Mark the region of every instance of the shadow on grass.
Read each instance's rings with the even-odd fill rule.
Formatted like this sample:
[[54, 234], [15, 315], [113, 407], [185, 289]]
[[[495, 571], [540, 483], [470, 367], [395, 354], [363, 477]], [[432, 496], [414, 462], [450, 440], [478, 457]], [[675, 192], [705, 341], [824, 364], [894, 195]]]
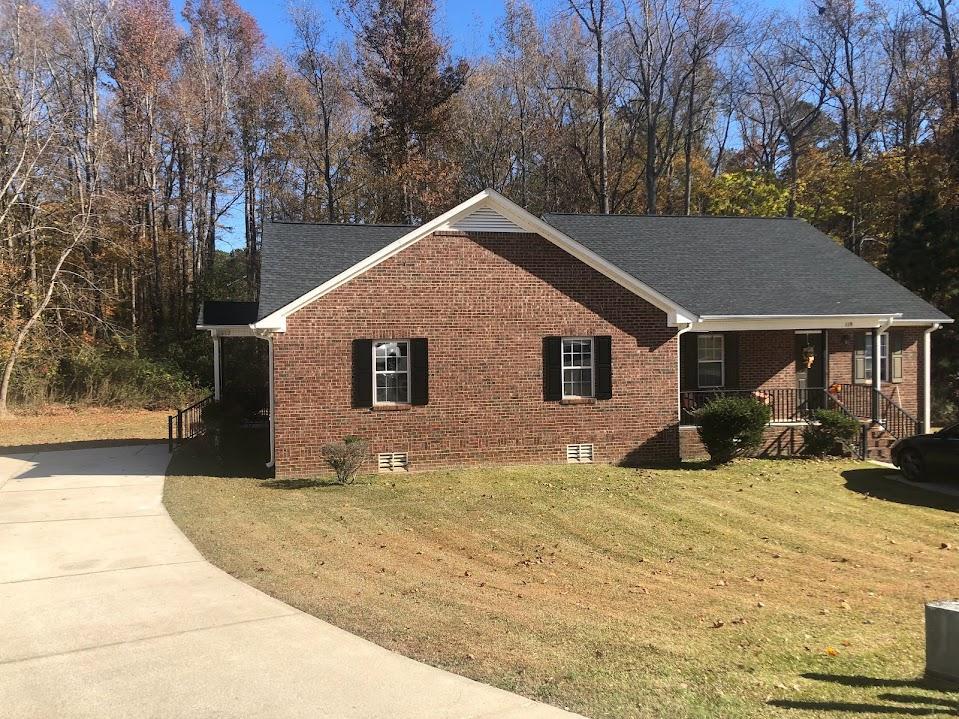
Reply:
[[269, 457], [269, 429], [258, 428], [233, 429], [218, 437], [204, 436], [188, 441], [175, 451], [167, 470], [167, 476], [197, 476], [245, 479], [268, 479], [273, 477], [273, 470], [266, 467]]
[[[769, 701], [768, 704], [779, 708], [818, 712], [829, 711], [878, 715], [923, 716], [938, 715], [959, 716], [959, 700], [945, 697], [934, 697], [902, 693], [883, 693], [876, 696], [876, 700], [887, 703], [779, 699]], [[883, 678], [858, 675], [839, 675], [816, 673], [804, 673], [803, 678], [854, 688], [903, 688], [952, 693], [959, 692], [959, 685], [945, 681], [930, 678], [900, 679]]]
[[78, 450], [149, 444], [165, 444], [167, 440], [152, 438], [144, 438], [140, 439], [130, 438], [123, 439], [81, 440], [46, 443], [0, 446], [0, 455], [4, 456], [26, 454], [31, 454], [39, 452], [48, 452]]
[[887, 501], [954, 512], [959, 512], [959, 497], [916, 486], [907, 485], [888, 477], [896, 471], [888, 468], [875, 467], [871, 468], [848, 470], [842, 473], [846, 488], [858, 493]]
[[851, 687], [870, 688], [911, 688], [953, 693], [959, 693], [959, 683], [950, 682], [946, 680], [922, 677], [909, 679], [896, 679], [872, 677], [857, 675], [840, 675], [817, 673], [805, 673], [801, 675], [807, 679], [838, 684]]
[[347, 485], [342, 485], [331, 478], [315, 478], [313, 479], [276, 479], [263, 482], [261, 486], [272, 489], [289, 490], [308, 488], [340, 487]]
[[953, 708], [940, 706], [931, 700], [934, 706], [927, 706], [923, 707], [880, 704], [863, 702], [817, 701], [795, 700], [772, 700], [767, 703], [777, 708], [819, 712], [830, 711], [841, 712], [845, 714], [857, 713], [875, 715], [906, 716], [940, 716], [944, 715], [959, 716]]

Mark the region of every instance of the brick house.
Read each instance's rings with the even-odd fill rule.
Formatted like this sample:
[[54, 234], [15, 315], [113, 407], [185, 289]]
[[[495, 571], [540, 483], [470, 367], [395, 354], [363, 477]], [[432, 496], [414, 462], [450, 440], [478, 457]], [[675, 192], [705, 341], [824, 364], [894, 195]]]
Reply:
[[929, 426], [931, 332], [952, 320], [803, 221], [791, 219], [569, 215], [534, 216], [489, 189], [421, 226], [270, 223], [264, 227], [259, 303], [205, 302], [197, 327], [214, 337], [215, 397], [221, 394], [221, 337], [256, 336], [269, 343], [271, 456], [278, 477], [301, 476], [323, 472], [320, 446], [352, 434], [368, 439], [379, 469], [425, 468], [476, 463], [567, 462], [660, 463], [700, 455], [693, 411], [721, 394], [750, 394], [769, 404], [773, 415], [764, 452], [787, 453], [798, 450], [801, 426], [817, 407], [838, 407], [876, 426], [869, 436], [912, 434]]

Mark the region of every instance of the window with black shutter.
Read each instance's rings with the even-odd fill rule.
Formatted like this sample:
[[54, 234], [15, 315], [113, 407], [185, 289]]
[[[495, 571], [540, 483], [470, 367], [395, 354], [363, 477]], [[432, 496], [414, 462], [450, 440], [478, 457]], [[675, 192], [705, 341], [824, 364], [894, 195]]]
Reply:
[[544, 397], [545, 401], [578, 400], [593, 399], [606, 400], [612, 398], [612, 357], [610, 336], [589, 337], [544, 337], [543, 342], [543, 377]]

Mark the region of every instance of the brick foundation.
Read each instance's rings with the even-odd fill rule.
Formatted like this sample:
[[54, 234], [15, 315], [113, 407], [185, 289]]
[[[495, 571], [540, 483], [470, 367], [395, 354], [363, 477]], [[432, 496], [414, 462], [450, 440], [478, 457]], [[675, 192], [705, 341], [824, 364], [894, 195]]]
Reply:
[[[803, 425], [771, 425], [765, 428], [762, 445], [752, 456], [773, 457], [791, 456], [800, 453], [803, 445], [802, 431]], [[708, 459], [708, 454], [699, 438], [697, 428], [689, 426], [680, 427], [680, 455], [683, 460]]]

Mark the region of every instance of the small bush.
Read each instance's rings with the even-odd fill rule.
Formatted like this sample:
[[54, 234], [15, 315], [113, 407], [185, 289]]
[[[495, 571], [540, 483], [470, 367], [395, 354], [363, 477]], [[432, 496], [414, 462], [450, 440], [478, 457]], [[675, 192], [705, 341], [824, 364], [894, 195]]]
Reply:
[[858, 420], [843, 413], [835, 410], [819, 409], [814, 414], [814, 420], [818, 423], [807, 426], [803, 431], [803, 436], [806, 453], [818, 456], [833, 454], [838, 446], [844, 451], [851, 451], [861, 430], [861, 426]]
[[334, 472], [338, 483], [344, 485], [353, 483], [362, 464], [369, 455], [369, 444], [361, 438], [354, 436], [348, 436], [343, 441], [324, 445], [321, 449], [321, 455], [326, 462]]
[[714, 463], [720, 464], [728, 462], [738, 455], [754, 450], [761, 445], [763, 432], [771, 417], [770, 408], [756, 399], [747, 397], [721, 397], [711, 402], [697, 412], [699, 436]]

